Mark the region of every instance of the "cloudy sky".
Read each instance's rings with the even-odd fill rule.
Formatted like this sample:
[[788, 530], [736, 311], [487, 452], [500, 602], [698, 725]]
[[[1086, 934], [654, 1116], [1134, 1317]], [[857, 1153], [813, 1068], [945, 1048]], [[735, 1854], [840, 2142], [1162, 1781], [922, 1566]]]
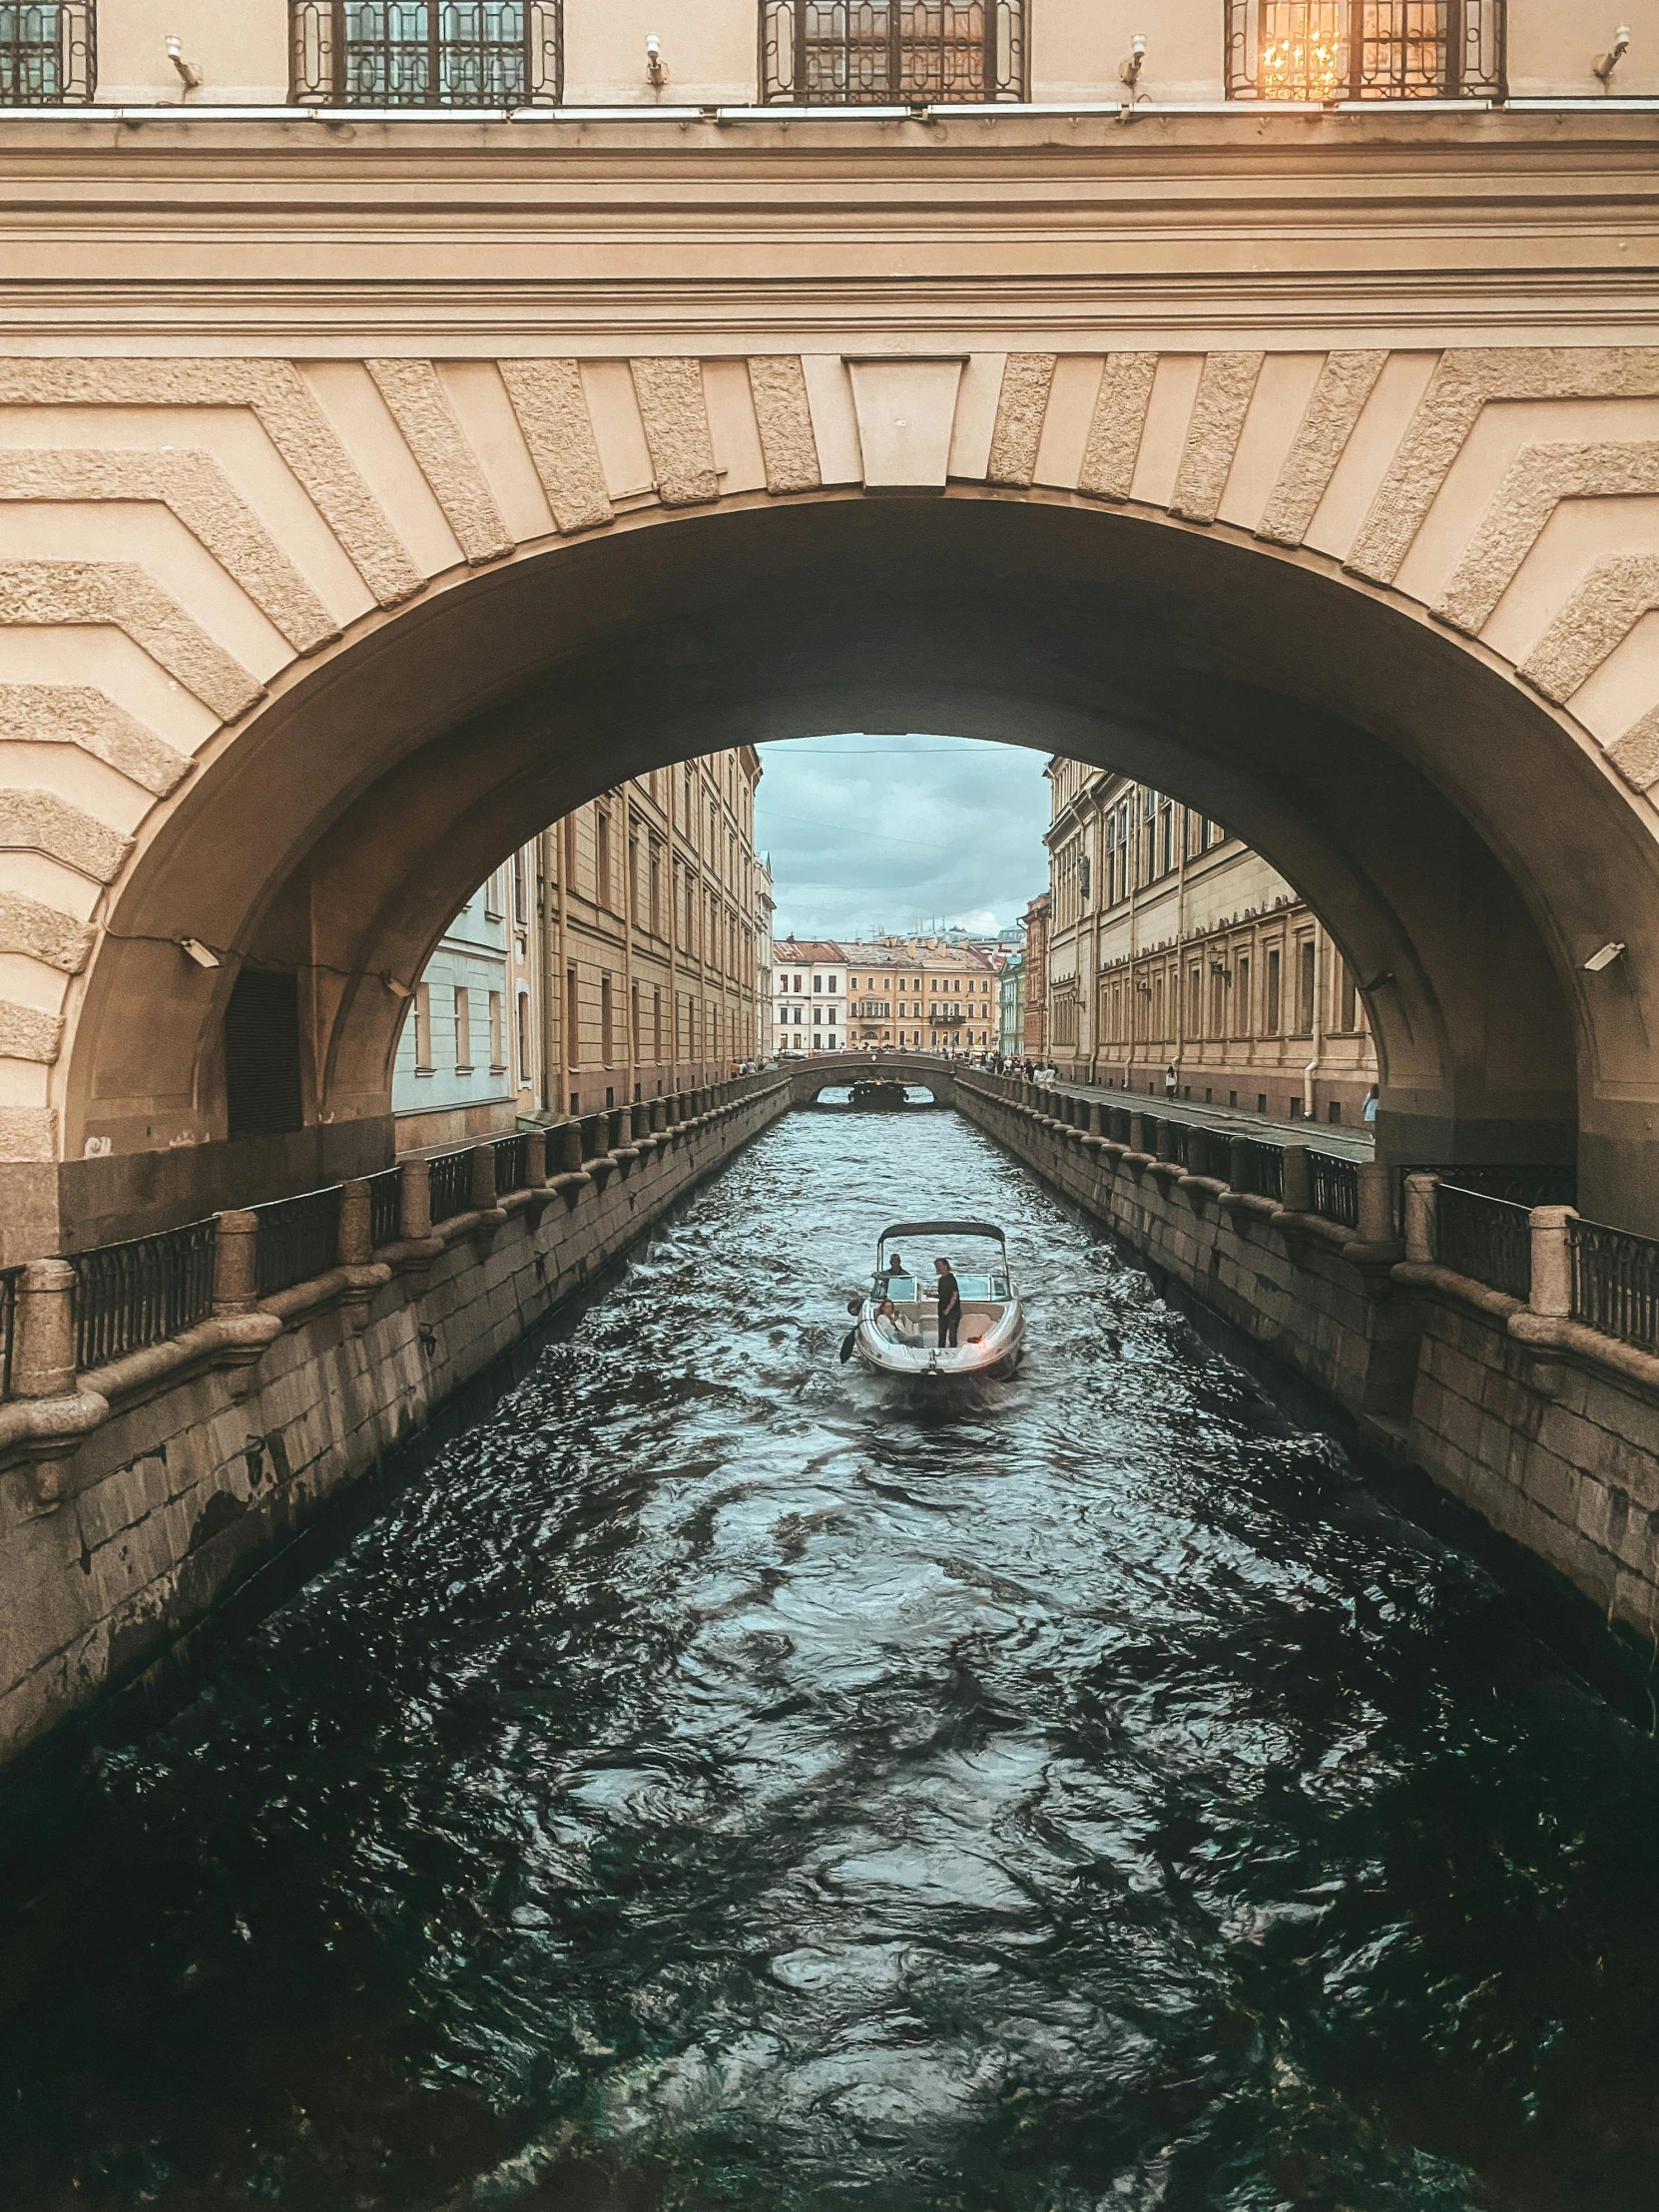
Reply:
[[835, 938], [914, 930], [919, 921], [990, 929], [1017, 922], [1030, 898], [1047, 884], [1047, 858], [1040, 839], [1050, 817], [1043, 753], [975, 741], [921, 735], [903, 738], [843, 735], [765, 745], [757, 809], [756, 845], [771, 856], [775, 880], [777, 934]]

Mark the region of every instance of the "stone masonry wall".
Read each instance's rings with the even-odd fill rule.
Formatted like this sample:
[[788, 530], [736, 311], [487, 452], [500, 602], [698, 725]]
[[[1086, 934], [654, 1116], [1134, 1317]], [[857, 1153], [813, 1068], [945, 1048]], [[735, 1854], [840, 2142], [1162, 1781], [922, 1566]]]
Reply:
[[443, 1245], [400, 1273], [383, 1267], [320, 1281], [318, 1302], [295, 1313], [295, 1293], [266, 1302], [287, 1325], [251, 1366], [217, 1366], [134, 1392], [56, 1468], [51, 1486], [21, 1454], [0, 1455], [0, 1762], [15, 1756], [71, 1714], [160, 1661], [246, 1576], [300, 1530], [319, 1508], [419, 1429], [446, 1399], [638, 1239], [676, 1201], [790, 1108], [790, 1084], [786, 1078], [557, 1177], [546, 1192], [512, 1194], [488, 1215], [463, 1216], [436, 1232]]
[[1576, 1586], [1608, 1619], [1659, 1645], [1659, 1360], [1436, 1267], [1402, 1261], [1399, 1246], [1372, 1244], [1093, 1135], [996, 1086], [964, 1075], [956, 1088], [959, 1108], [1092, 1218], [1352, 1413], [1365, 1443], [1418, 1470]]

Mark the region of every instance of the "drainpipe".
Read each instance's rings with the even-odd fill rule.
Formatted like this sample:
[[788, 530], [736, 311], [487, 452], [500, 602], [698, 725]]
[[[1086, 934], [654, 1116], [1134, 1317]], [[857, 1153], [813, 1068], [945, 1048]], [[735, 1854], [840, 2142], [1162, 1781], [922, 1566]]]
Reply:
[[[564, 1115], [570, 1075], [574, 1068], [577, 1038], [567, 1034], [569, 1001], [568, 984], [568, 859], [574, 844], [574, 833], [566, 833], [556, 873], [556, 935], [558, 1030], [559, 1046], [557, 1060], [560, 1076], [557, 1112]], [[547, 832], [551, 841], [562, 825], [557, 825]]]
[[621, 913], [623, 944], [623, 1015], [627, 1039], [625, 1085], [625, 1101], [631, 1105], [637, 1080], [633, 957], [634, 953], [634, 920], [636, 901], [633, 827], [629, 784], [621, 786], [621, 853], [625, 879]]
[[1323, 1014], [1322, 991], [1324, 964], [1321, 957], [1324, 934], [1323, 925], [1316, 919], [1311, 1017], [1311, 1058], [1304, 1071], [1304, 1118], [1312, 1122], [1315, 1114], [1315, 1075], [1323, 1054]]

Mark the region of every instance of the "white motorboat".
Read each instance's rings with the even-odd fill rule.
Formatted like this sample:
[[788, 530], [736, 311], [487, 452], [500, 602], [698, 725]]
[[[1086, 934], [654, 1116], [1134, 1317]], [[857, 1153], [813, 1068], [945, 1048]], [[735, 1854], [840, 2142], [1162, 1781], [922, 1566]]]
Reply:
[[[1011, 1280], [1003, 1231], [990, 1223], [954, 1220], [898, 1223], [888, 1227], [877, 1241], [875, 1272], [870, 1293], [848, 1305], [858, 1321], [852, 1340], [861, 1358], [878, 1372], [926, 1380], [1011, 1373], [1021, 1354], [1024, 1312]], [[958, 1283], [962, 1305], [958, 1346], [939, 1347], [934, 1259], [947, 1256]], [[994, 1245], [976, 1269], [960, 1257], [962, 1244]], [[908, 1244], [916, 1253], [915, 1272], [905, 1269], [899, 1248]]]

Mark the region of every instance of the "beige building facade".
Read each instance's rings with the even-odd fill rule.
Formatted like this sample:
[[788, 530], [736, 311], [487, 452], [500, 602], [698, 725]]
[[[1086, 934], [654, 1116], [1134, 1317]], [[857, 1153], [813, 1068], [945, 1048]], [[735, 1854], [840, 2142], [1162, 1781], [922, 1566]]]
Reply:
[[1279, 1118], [1358, 1124], [1378, 1070], [1359, 979], [1311, 908], [1270, 864], [1214, 820], [1151, 787], [1068, 759], [1051, 761], [1049, 1019], [1051, 1057], [1062, 1071], [1093, 1082], [1163, 1095], [1173, 1067], [1178, 1097]]
[[400, 1151], [513, 1128], [520, 1119], [556, 1119], [722, 1081], [764, 1051], [771, 887], [754, 847], [755, 794], [762, 772], [758, 754], [748, 746], [648, 774], [578, 809], [519, 850], [470, 897], [421, 975], [400, 1035], [392, 1095]]
[[775, 1052], [890, 1047], [925, 1050], [976, 1052], [994, 1050], [998, 1020], [997, 959], [986, 951], [927, 937], [868, 940], [787, 940], [777, 947]]
[[[1299, 885], [1366, 978], [1389, 1158], [1576, 1160], [1587, 1208], [1659, 1231], [1659, 685], [1654, 452], [1659, 449], [1659, 0], [1630, 0], [1628, 43], [1560, 0], [1469, 0], [1455, 44], [1396, 25], [1336, 39], [1330, 64], [1286, 63], [1279, 1], [1169, 0], [1149, 24], [1115, 0], [1024, 0], [947, 48], [902, 7], [850, 42], [815, 16], [718, 0], [661, 21], [627, 0], [500, 8], [486, 53], [445, 34], [460, 17], [410, 0], [393, 47], [354, 36], [367, 14], [267, 0], [43, 6], [0, 74], [0, 1259], [85, 1247], [378, 1167], [395, 1149], [392, 1084], [405, 997], [466, 896], [543, 826], [694, 757], [808, 732], [926, 728], [1023, 741], [1187, 796]], [[643, 1081], [629, 1029], [636, 937], [612, 979], [611, 1061], [579, 1059], [582, 1098]], [[280, 1058], [250, 1121], [249, 1038]], [[578, 961], [578, 1027], [605, 1029]]]

